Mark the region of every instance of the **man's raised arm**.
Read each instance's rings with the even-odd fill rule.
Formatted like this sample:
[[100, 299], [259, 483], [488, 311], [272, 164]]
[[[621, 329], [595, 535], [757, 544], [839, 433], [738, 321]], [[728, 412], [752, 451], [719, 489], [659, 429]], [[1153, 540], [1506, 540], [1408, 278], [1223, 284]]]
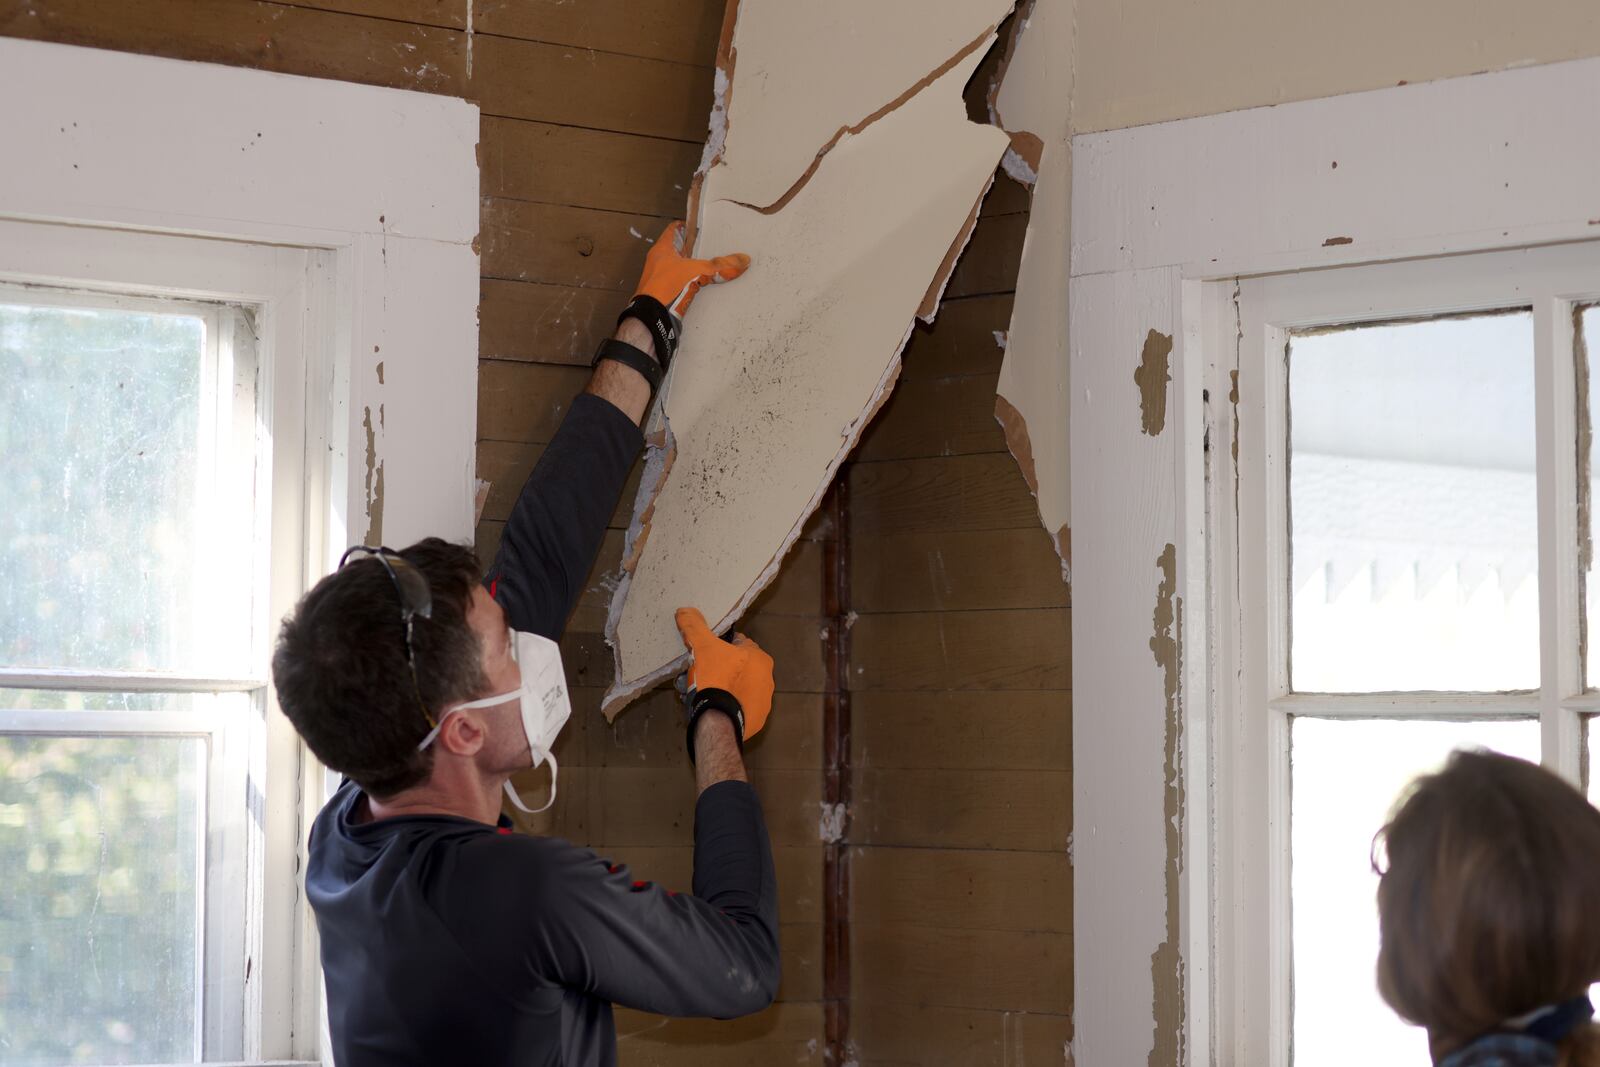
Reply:
[[701, 261], [684, 257], [678, 249], [682, 223], [671, 224], [648, 254], [637, 293], [624, 311], [615, 334], [600, 347], [589, 384], [575, 400], [520, 493], [503, 533], [500, 548], [483, 581], [503, 609], [512, 628], [557, 640], [579, 598], [632, 465], [643, 443], [639, 427], [675, 349], [683, 316], [698, 290], [706, 284], [736, 278], [750, 263], [742, 254]]

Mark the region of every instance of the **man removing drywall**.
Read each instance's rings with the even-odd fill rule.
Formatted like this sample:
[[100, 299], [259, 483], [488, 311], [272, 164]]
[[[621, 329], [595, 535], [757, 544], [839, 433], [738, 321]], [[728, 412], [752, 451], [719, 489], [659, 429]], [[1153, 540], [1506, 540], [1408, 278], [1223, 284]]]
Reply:
[[684, 258], [677, 223], [652, 247], [638, 293], [595, 358], [594, 371], [519, 496], [487, 575], [468, 548], [431, 538], [398, 552], [360, 547], [301, 600], [283, 628], [272, 666], [280, 704], [315, 755], [348, 778], [314, 821], [305, 890], [318, 919], [334, 1061], [342, 1067], [457, 1064], [613, 1064], [617, 1058], [612, 1003], [668, 1015], [734, 1017], [769, 1005], [780, 977], [774, 866], [760, 805], [746, 779], [741, 747], [770, 714], [773, 660], [748, 639], [718, 640], [694, 608], [678, 612], [679, 628], [694, 658], [688, 673], [688, 746], [697, 782], [693, 895], [674, 895], [564, 841], [516, 834], [501, 812], [501, 791], [532, 812], [509, 780], [515, 772], [549, 763], [553, 804], [559, 777], [551, 749], [570, 709], [556, 641], [580, 593], [642, 438], [639, 425], [676, 345], [682, 316], [699, 288], [743, 273], [749, 257]]

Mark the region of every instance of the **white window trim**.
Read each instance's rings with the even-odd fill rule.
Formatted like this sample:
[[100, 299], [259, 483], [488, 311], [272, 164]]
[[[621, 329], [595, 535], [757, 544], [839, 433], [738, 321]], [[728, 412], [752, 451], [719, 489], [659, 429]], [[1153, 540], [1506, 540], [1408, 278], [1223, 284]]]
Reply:
[[[1224, 710], [1223, 670], [1256, 635], [1238, 632], [1219, 611], [1207, 506], [1233, 507], [1207, 497], [1206, 447], [1230, 455], [1234, 422], [1227, 394], [1207, 376], [1232, 364], [1239, 334], [1230, 298], [1215, 284], [1236, 277], [1600, 238], [1600, 204], [1592, 193], [1600, 146], [1576, 134], [1572, 106], [1600, 95], [1600, 61], [1582, 60], [1074, 138], [1073, 263], [1070, 287], [1074, 552], [1075, 1061], [1082, 1067], [1146, 1062], [1161, 1028], [1178, 1028], [1183, 1061], [1196, 1064], [1270, 1064], [1287, 1008], [1252, 999], [1247, 967], [1264, 958], [1253, 939], [1288, 916], [1252, 914], [1227, 851], [1229, 827], [1271, 825], [1234, 788], [1250, 759]], [[1150, 331], [1172, 337], [1165, 425], [1147, 434], [1135, 374]], [[1180, 655], [1175, 667], [1152, 655], [1152, 609], [1160, 607], [1161, 557], [1172, 546]], [[1181, 769], [1180, 835], [1169, 834], [1164, 766], [1169, 722], [1178, 735]], [[1550, 752], [1570, 772], [1577, 703], [1551, 713]], [[1541, 464], [1558, 434], [1570, 432], [1569, 414], [1540, 410]], [[1183, 966], [1158, 974], [1152, 961], [1175, 928]], [[1182, 1021], [1152, 1006], [1176, 987], [1182, 990]], [[1182, 865], [1179, 878], [1168, 881], [1169, 858]]]
[[[304, 474], [274, 466], [274, 497], [300, 499], [302, 507], [278, 509], [273, 541], [300, 544], [295, 565], [272, 567], [272, 600], [288, 604], [332, 567], [343, 547], [372, 535], [398, 545], [432, 533], [459, 541], [473, 536], [478, 266], [474, 245], [478, 226], [477, 108], [460, 100], [344, 83], [0, 38], [0, 96], [30, 104], [0, 110], [0, 139], [17, 165], [0, 168], [0, 225], [68, 223], [91, 235], [123, 230], [123, 239], [97, 251], [92, 271], [99, 281], [166, 295], [285, 298], [253, 286], [226, 254], [299, 256], [301, 350], [305, 363], [268, 391], [274, 403], [293, 405]], [[266, 884], [258, 968], [278, 977], [246, 986], [245, 1059], [254, 1062], [325, 1058], [315, 928], [299, 882], [309, 821], [325, 795], [325, 777], [271, 701], [263, 738], [250, 745], [267, 828], [261, 838]], [[203, 283], [153, 250], [173, 240], [165, 234], [211, 238], [219, 254]], [[81, 266], [34, 262], [27, 271], [39, 281], [82, 279]]]

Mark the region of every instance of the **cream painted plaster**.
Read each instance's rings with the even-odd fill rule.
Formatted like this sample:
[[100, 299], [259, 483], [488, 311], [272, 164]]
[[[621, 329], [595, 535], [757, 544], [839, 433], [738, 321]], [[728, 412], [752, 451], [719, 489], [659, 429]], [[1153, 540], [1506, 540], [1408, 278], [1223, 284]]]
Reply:
[[1007, 171], [1032, 185], [1031, 209], [997, 391], [996, 416], [1035, 500], [1045, 529], [1051, 534], [1067, 578], [1070, 561], [1070, 468], [1068, 460], [1069, 357], [1065, 287], [1070, 265], [1071, 116], [1073, 0], [1037, 0], [1019, 16], [1008, 54], [992, 98], [994, 121], [1014, 135]]
[[1225, 3], [1174, 3], [1169, 0], [1077, 0], [1073, 119], [1076, 132], [1100, 131], [1488, 71], [1600, 55], [1600, 6], [1589, 0], [1406, 0], [1400, 4], [1389, 0], [1229, 0]]
[[[614, 601], [607, 635], [617, 653], [618, 676], [604, 703], [610, 716], [641, 690], [680, 669], [684, 651], [672, 619], [677, 606], [698, 605], [719, 631], [731, 625], [772, 577], [844, 458], [892, 386], [913, 319], [931, 313], [1008, 141], [1002, 130], [968, 121], [962, 94], [1011, 0], [942, 0], [918, 5], [915, 17], [886, 14], [870, 5], [836, 5], [839, 14], [800, 24], [770, 14], [785, 5], [753, 4], [725, 43], [722, 69], [734, 64], [723, 156], [755, 159], [790, 151], [796, 132], [782, 123], [743, 120], [737, 101], [747, 78], [806, 96], [814, 87], [820, 60], [843, 38], [873, 56], [916, 55], [922, 58], [893, 85], [870, 81], [871, 91], [834, 113], [875, 117], [840, 136], [837, 118], [818, 125], [800, 163], [768, 167], [784, 184], [806, 175], [780, 209], [766, 212], [738, 203], [729, 191], [751, 188], [736, 170], [717, 163], [718, 114], [713, 115], [712, 167], [698, 179], [697, 254], [748, 251], [754, 263], [744, 278], [700, 295], [662, 395], [663, 447], [653, 455], [630, 531], [627, 571]], [[824, 64], [835, 80], [856, 87], [858, 72], [830, 59]], [[785, 67], [806, 77], [770, 75]]]

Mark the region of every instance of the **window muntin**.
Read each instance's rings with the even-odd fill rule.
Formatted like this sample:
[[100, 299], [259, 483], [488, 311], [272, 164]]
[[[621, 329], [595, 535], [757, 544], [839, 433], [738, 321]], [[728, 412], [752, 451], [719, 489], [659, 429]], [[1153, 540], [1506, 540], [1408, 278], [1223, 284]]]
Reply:
[[1299, 692], [1488, 691], [1534, 690], [1539, 686], [1538, 529], [1534, 404], [1533, 321], [1529, 310], [1293, 332], [1288, 342], [1292, 616], [1289, 674]]
[[1600, 378], [1597, 373], [1600, 356], [1600, 305], [1590, 304], [1574, 308], [1573, 331], [1578, 363], [1580, 421], [1579, 434], [1579, 509], [1580, 563], [1583, 567], [1585, 688], [1600, 689], [1600, 652], [1595, 647], [1600, 644], [1600, 567], [1595, 559], [1594, 536], [1596, 517], [1592, 511], [1600, 497], [1600, 467], [1593, 453], [1595, 427], [1600, 424]]

